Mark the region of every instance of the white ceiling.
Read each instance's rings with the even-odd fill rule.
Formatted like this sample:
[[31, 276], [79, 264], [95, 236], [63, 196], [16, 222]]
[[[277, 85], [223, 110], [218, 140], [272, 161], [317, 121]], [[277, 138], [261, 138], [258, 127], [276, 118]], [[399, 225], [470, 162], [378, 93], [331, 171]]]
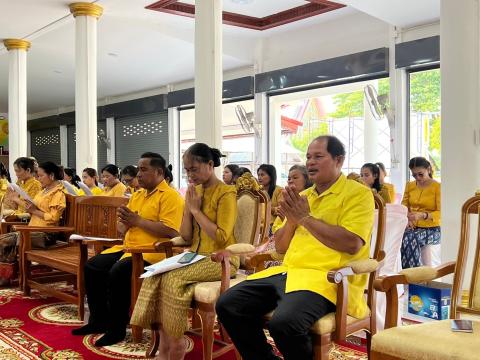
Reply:
[[350, 6], [393, 25], [400, 27], [407, 28], [436, 21], [440, 18], [440, 0], [334, 0], [337, 2]]
[[[98, 22], [98, 95], [100, 99], [152, 89], [192, 79], [194, 75], [194, 19], [144, 9], [156, 0], [101, 0], [96, 2], [104, 7], [104, 14]], [[9, 15], [2, 17], [0, 28], [0, 41], [5, 38], [24, 38], [33, 42], [28, 54], [27, 77], [28, 113], [35, 113], [74, 105], [74, 19], [69, 13], [68, 4], [74, 0], [0, 0], [1, 13]], [[262, 32], [225, 25], [223, 29], [223, 70], [229, 70], [253, 65], [258, 42], [277, 34], [294, 30], [357, 13], [353, 8], [345, 8]], [[254, 0], [250, 3], [242, 5], [231, 0], [223, 0], [225, 10], [261, 17], [306, 3], [301, 0]], [[8, 97], [8, 51], [0, 44], [0, 113], [7, 111]], [[367, 2], [373, 6], [374, 0], [359, 0], [358, 3]], [[388, 0], [400, 3], [408, 0]], [[433, 0], [416, 1], [433, 3]], [[377, 5], [387, 1], [377, 0]]]

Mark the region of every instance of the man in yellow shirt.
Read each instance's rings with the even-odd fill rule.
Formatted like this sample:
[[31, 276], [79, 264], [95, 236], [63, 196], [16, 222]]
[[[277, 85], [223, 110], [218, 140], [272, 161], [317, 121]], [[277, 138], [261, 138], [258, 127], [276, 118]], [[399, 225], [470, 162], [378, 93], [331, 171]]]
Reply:
[[[124, 243], [126, 247], [137, 247], [151, 246], [159, 240], [167, 240], [178, 235], [183, 213], [184, 202], [180, 195], [165, 182], [164, 177], [166, 163], [161, 155], [149, 152], [142, 155], [138, 163], [138, 180], [142, 189], [132, 195], [127, 206], [118, 209], [119, 225], [119, 230], [124, 236]], [[96, 341], [95, 346], [108, 346], [123, 340], [126, 334], [126, 327], [129, 321], [132, 263], [130, 254], [123, 253], [123, 246], [115, 246], [88, 260], [84, 268], [86, 293], [90, 312], [90, 316], [88, 324], [72, 331], [72, 335], [84, 335], [96, 333], [105, 333], [105, 335]], [[165, 258], [165, 254], [145, 254], [144, 260], [147, 265]]]
[[[217, 314], [244, 360], [277, 359], [266, 340], [263, 330], [263, 315], [275, 309], [274, 314], [267, 327], [284, 359], [309, 360], [313, 358], [312, 342], [309, 333], [311, 327], [318, 319], [335, 310], [337, 288], [327, 280], [327, 271], [341, 267], [352, 261], [368, 258], [370, 237], [374, 219], [374, 202], [372, 192], [366, 187], [345, 177], [341, 172], [345, 151], [343, 144], [334, 136], [320, 136], [312, 141], [308, 148], [306, 166], [314, 186], [298, 194], [293, 187], [287, 186], [283, 192], [283, 199], [280, 203], [280, 212], [287, 218], [275, 235], [275, 244], [277, 252], [286, 254], [282, 265], [273, 267], [252, 275], [247, 280], [233, 287], [222, 295], [216, 305]], [[356, 276], [349, 280], [348, 313], [352, 316], [363, 318], [369, 312], [362, 294], [367, 282], [367, 276]]]

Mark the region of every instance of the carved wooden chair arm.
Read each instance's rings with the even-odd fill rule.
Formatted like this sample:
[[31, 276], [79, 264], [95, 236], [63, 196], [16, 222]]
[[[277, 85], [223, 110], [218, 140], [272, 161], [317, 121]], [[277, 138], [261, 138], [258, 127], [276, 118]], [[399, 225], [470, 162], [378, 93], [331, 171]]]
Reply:
[[454, 273], [456, 262], [452, 261], [441, 265], [435, 268], [425, 266], [413, 268], [405, 269], [399, 272], [399, 274], [393, 275], [380, 276], [379, 278], [374, 281], [374, 288], [378, 291], [387, 292], [397, 285], [404, 284], [403, 285], [426, 282], [439, 278], [449, 274]]
[[39, 226], [17, 225], [16, 225], [12, 228], [16, 231], [23, 232], [43, 232], [47, 233], [62, 232], [74, 232], [76, 228], [72, 227], [55, 226], [49, 227]]
[[264, 263], [267, 261], [282, 261], [285, 255], [279, 253], [273, 250], [272, 251], [264, 253], [255, 254], [251, 256], [247, 256], [245, 260], [246, 267], [249, 269], [253, 269], [257, 272], [265, 269]]
[[215, 262], [220, 262], [222, 267], [222, 274], [221, 279], [220, 294], [221, 294], [230, 288], [230, 260], [229, 262], [231, 256], [238, 256], [242, 255], [251, 254], [255, 249], [254, 245], [248, 244], [234, 244], [229, 246], [225, 249], [212, 254], [211, 255], [211, 260]]

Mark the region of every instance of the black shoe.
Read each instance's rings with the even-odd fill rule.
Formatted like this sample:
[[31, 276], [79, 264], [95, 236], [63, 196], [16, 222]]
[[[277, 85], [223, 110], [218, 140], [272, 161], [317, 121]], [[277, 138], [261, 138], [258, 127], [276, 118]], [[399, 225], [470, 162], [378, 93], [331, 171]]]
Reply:
[[95, 342], [95, 346], [97, 347], [108, 346], [115, 344], [124, 340], [126, 336], [126, 330], [122, 330], [124, 331], [107, 331], [104, 336], [103, 336]]
[[101, 333], [105, 333], [106, 331], [106, 327], [104, 326], [89, 323], [79, 328], [71, 330], [72, 335], [85, 335]]

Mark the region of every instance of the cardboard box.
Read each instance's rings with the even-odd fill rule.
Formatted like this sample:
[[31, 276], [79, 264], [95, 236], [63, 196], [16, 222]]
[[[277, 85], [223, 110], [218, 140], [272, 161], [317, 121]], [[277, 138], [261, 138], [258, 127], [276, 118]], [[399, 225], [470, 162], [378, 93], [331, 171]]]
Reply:
[[430, 282], [422, 285], [414, 284], [409, 285], [408, 300], [408, 312], [416, 315], [425, 317], [436, 320], [443, 320], [449, 318], [451, 295], [451, 285], [439, 282]]

